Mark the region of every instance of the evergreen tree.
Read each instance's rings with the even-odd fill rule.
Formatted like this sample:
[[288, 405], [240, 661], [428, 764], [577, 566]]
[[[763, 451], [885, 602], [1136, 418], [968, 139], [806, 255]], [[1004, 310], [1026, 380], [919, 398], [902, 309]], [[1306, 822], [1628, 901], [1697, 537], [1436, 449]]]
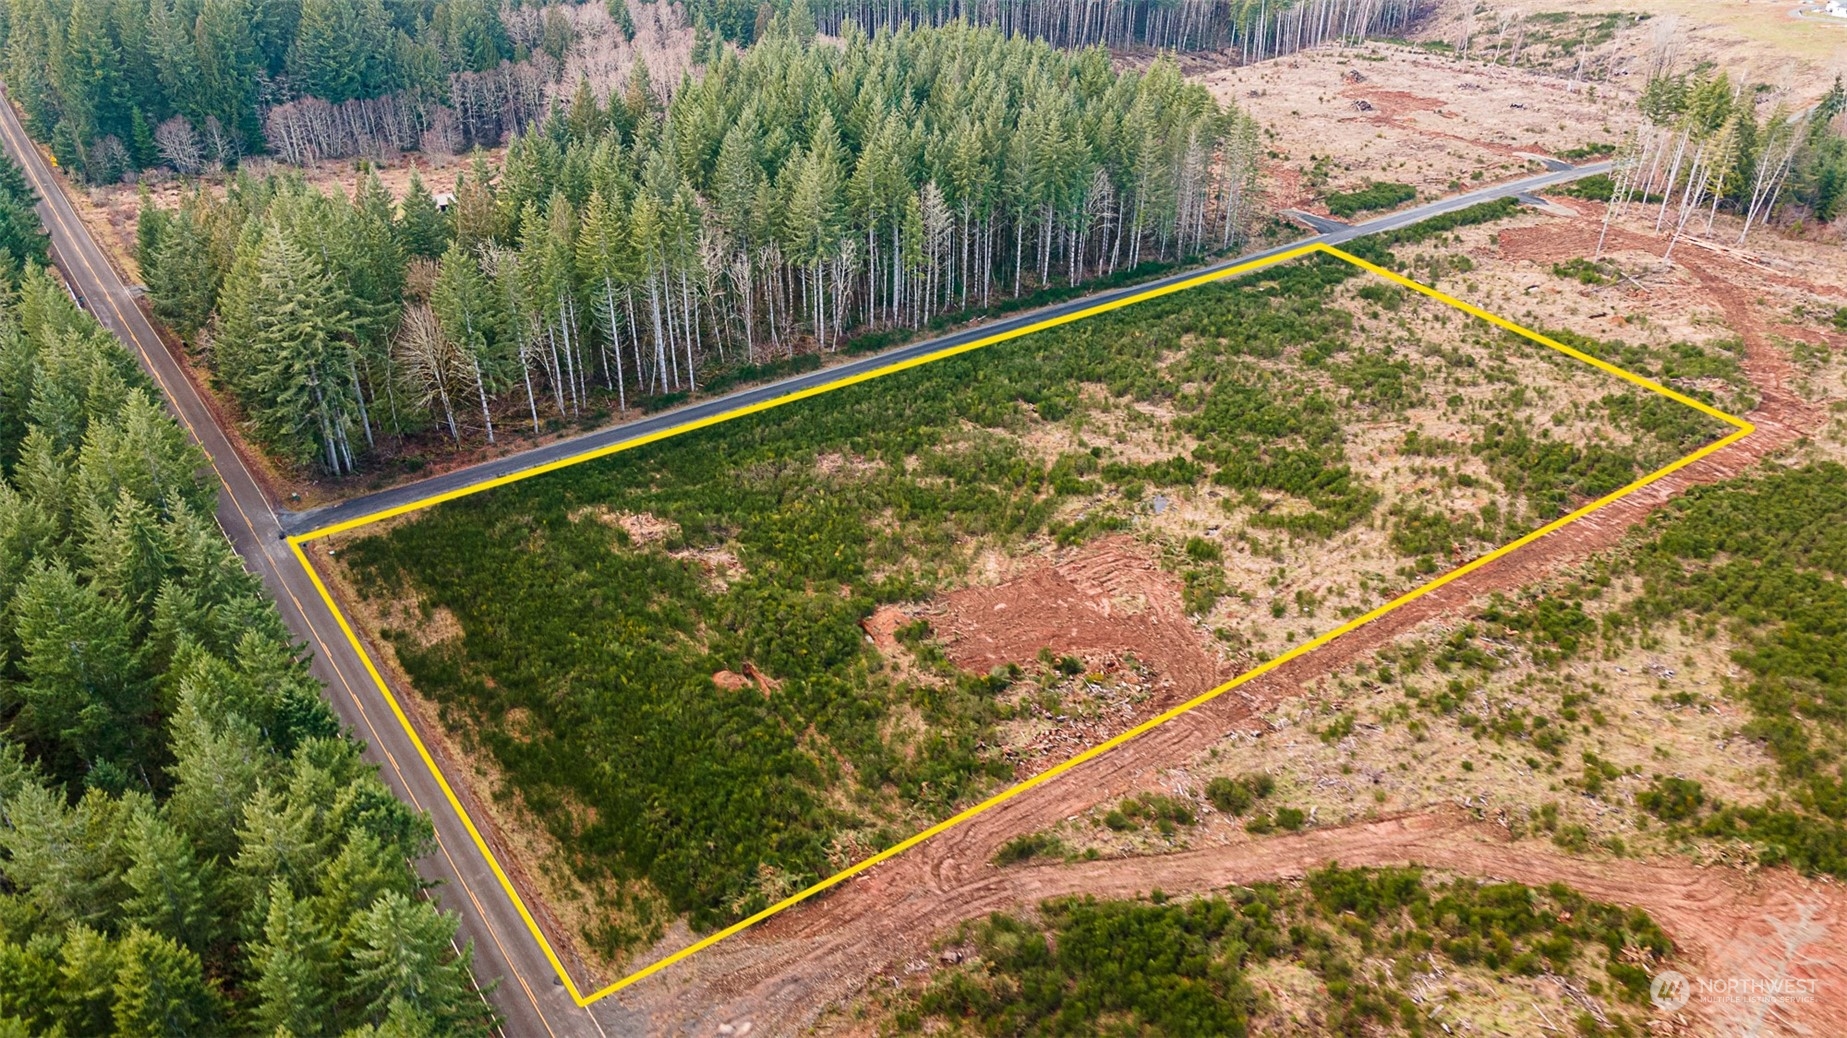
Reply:
[[260, 80], [257, 72], [264, 60], [252, 32], [258, 21], [252, 0], [201, 0], [194, 30], [198, 72], [193, 108], [199, 123], [207, 128], [209, 136], [222, 136], [214, 155], [222, 162], [235, 159], [239, 153], [256, 148], [262, 139], [256, 109]]
[[124, 878], [134, 893], [123, 906], [130, 923], [172, 940], [196, 953], [203, 951], [215, 935], [216, 928], [211, 905], [214, 900], [213, 872], [197, 858], [187, 837], [150, 810], [142, 810], [130, 821], [127, 832], [133, 860]]
[[190, 338], [206, 324], [216, 304], [221, 277], [205, 234], [190, 211], [184, 210], [166, 223], [149, 247], [142, 250], [142, 267], [156, 315], [182, 335]]
[[[584, 223], [577, 247], [579, 274], [594, 300], [593, 309], [601, 323], [605, 349], [603, 360], [606, 367], [613, 357], [615, 385], [620, 411], [627, 411], [627, 379], [622, 356], [623, 326], [626, 315], [624, 306], [632, 276], [629, 264], [627, 227], [623, 226], [620, 209], [598, 191], [593, 193], [586, 208]], [[639, 377], [638, 358], [635, 375]]]
[[399, 242], [406, 255], [435, 259], [443, 255], [451, 236], [450, 217], [437, 207], [434, 197], [425, 185], [418, 172], [413, 169], [402, 205], [402, 212], [397, 227]]
[[261, 733], [245, 719], [234, 715], [219, 727], [211, 723], [202, 704], [212, 682], [196, 672], [182, 682], [179, 707], [171, 722], [173, 741], [172, 792], [165, 806], [166, 817], [189, 839], [206, 860], [228, 860], [237, 850], [236, 830], [245, 803], [254, 795], [265, 772], [265, 755]]
[[498, 350], [503, 319], [493, 286], [481, 272], [475, 260], [458, 244], [452, 244], [442, 258], [429, 303], [443, 335], [458, 349], [469, 365], [487, 439], [491, 443], [494, 439], [490, 400], [498, 391], [505, 374], [507, 363]]
[[59, 951], [61, 961], [57, 1020], [70, 1035], [99, 1035], [115, 1033], [113, 1011], [122, 964], [122, 951], [103, 934], [87, 926], [74, 924], [63, 933]]
[[392, 80], [395, 71], [387, 64], [393, 54], [390, 25], [379, 0], [303, 0], [294, 38], [288, 50], [287, 69], [298, 90], [302, 93], [336, 103], [366, 96], [375, 96]]
[[258, 973], [254, 986], [258, 1002], [253, 1018], [263, 1033], [287, 1033], [299, 1038], [308, 1038], [328, 1032], [330, 1001], [333, 973], [332, 944], [314, 920], [308, 904], [296, 898], [282, 879], [273, 881], [269, 894], [269, 906], [260, 941], [252, 951], [252, 963]]
[[352, 952], [357, 989], [366, 995], [371, 1013], [414, 1019], [428, 1024], [435, 1033], [472, 1033], [481, 1030], [486, 1007], [471, 987], [452, 950], [456, 921], [437, 912], [429, 905], [394, 892], [386, 894], [354, 921], [358, 943]]
[[114, 1033], [125, 1038], [173, 1038], [208, 1033], [219, 1023], [221, 1005], [219, 995], [204, 975], [202, 964], [197, 955], [170, 938], [135, 927], [122, 940], [118, 952], [121, 963], [116, 977], [113, 1009]]
[[112, 924], [129, 891], [122, 878], [129, 863], [124, 834], [126, 806], [95, 789], [87, 793], [70, 807], [59, 791], [32, 780], [14, 790], [7, 803], [9, 826], [0, 827], [0, 847], [8, 851], [3, 873], [9, 883], [37, 913], [49, 929]]
[[246, 390], [253, 418], [266, 438], [299, 463], [315, 459], [336, 475], [350, 470], [355, 462], [352, 440], [357, 408], [353, 391], [354, 359], [349, 343], [337, 337], [349, 328], [350, 315], [329, 305], [335, 296], [332, 278], [314, 257], [297, 247], [279, 226], [272, 226], [259, 247], [251, 306], [251, 340], [240, 348], [252, 358]]
[[105, 762], [117, 762], [143, 749], [148, 737], [149, 705], [144, 681], [136, 664], [127, 610], [119, 603], [108, 601], [78, 579], [62, 562], [36, 564], [22, 582], [12, 605], [24, 679], [0, 695], [17, 703], [14, 730], [43, 746], [48, 753], [68, 754], [92, 768]]

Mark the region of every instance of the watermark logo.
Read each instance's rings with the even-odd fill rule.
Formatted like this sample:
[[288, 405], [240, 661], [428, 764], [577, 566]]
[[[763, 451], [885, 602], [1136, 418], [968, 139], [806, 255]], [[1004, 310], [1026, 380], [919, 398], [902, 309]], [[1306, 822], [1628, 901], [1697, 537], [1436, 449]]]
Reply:
[[1690, 1001], [1692, 988], [1688, 978], [1677, 972], [1669, 970], [1655, 974], [1650, 986], [1650, 999], [1654, 1006], [1666, 1012], [1673, 1012], [1682, 1008]]
[[1653, 1005], [1664, 1012], [1674, 1012], [1686, 1006], [1697, 993], [1703, 1005], [1769, 1006], [1813, 1003], [1819, 985], [1815, 979], [1790, 977], [1760, 978], [1691, 978], [1670, 969], [1654, 975], [1650, 985], [1650, 998]]

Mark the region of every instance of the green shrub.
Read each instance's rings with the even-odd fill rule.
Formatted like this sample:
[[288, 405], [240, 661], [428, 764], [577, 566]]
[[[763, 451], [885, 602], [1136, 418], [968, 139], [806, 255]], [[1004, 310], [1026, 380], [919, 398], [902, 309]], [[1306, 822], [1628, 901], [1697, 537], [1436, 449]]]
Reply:
[[1250, 773], [1236, 778], [1221, 776], [1213, 778], [1206, 787], [1206, 796], [1216, 809], [1228, 815], [1237, 816], [1248, 810], [1258, 801], [1270, 795], [1274, 788], [1274, 783], [1269, 775], [1262, 773]]
[[1064, 845], [1055, 835], [1044, 833], [1033, 833], [1022, 835], [1006, 842], [996, 853], [992, 860], [999, 867], [1021, 862], [1037, 857], [1049, 857], [1063, 855]]
[[1188, 558], [1198, 562], [1215, 561], [1221, 561], [1223, 554], [1221, 546], [1215, 542], [1195, 536], [1187, 539], [1184, 550]]
[[1700, 782], [1677, 777], [1656, 775], [1649, 788], [1639, 794], [1637, 800], [1640, 806], [1664, 821], [1675, 822], [1687, 820], [1695, 816], [1706, 800]]
[[1325, 201], [1329, 212], [1338, 217], [1346, 218], [1361, 212], [1393, 208], [1416, 198], [1416, 189], [1410, 185], [1396, 182], [1371, 182], [1366, 187], [1350, 192], [1329, 192]]
[[1558, 152], [1558, 157], [1567, 161], [1578, 162], [1587, 159], [1611, 155], [1616, 151], [1616, 144], [1601, 142], [1592, 142], [1585, 145]]
[[1384, 310], [1395, 311], [1401, 308], [1405, 299], [1405, 291], [1397, 286], [1374, 282], [1370, 282], [1357, 290], [1356, 295], [1360, 298], [1378, 305]]
[[[1301, 884], [1236, 888], [1224, 895], [1177, 902], [1154, 890], [1146, 901], [1105, 901], [1089, 897], [1046, 900], [1033, 920], [999, 912], [964, 926], [955, 939], [975, 946], [974, 963], [942, 970], [923, 987], [898, 994], [894, 1020], [907, 1034], [940, 1029], [991, 1035], [1119, 1034], [1145, 1036], [1242, 1035], [1257, 1001], [1246, 971], [1274, 960], [1313, 977], [1325, 997], [1294, 1008], [1318, 1016], [1317, 1034], [1422, 1033], [1429, 1017], [1399, 986], [1428, 963], [1483, 967], [1505, 975], [1532, 976], [1548, 972], [1570, 977], [1597, 993], [1604, 985], [1581, 971], [1587, 946], [1601, 945], [1610, 987], [1621, 1000], [1645, 1004], [1651, 965], [1673, 950], [1663, 931], [1644, 913], [1589, 900], [1561, 883], [1540, 887], [1466, 880], [1433, 881], [1418, 869], [1347, 869], [1331, 866], [1311, 872]], [[1391, 970], [1375, 968], [1369, 960], [1392, 960]]]
[[1574, 279], [1586, 285], [1605, 285], [1614, 282], [1619, 276], [1613, 265], [1606, 262], [1596, 262], [1580, 257], [1553, 264], [1550, 272], [1559, 278]]
[[1598, 173], [1552, 188], [1553, 192], [1591, 201], [1608, 202], [1612, 197], [1615, 190], [1615, 184], [1607, 174]]
[[[1493, 222], [1511, 217], [1519, 211], [1520, 203], [1516, 198], [1506, 197], [1476, 204], [1426, 219], [1405, 227], [1375, 233], [1356, 240], [1348, 246], [1349, 251], [1363, 254], [1370, 250], [1382, 250], [1396, 244], [1415, 244], [1446, 234], [1457, 228]], [[1362, 257], [1391, 264], [1389, 254], [1374, 253]]]

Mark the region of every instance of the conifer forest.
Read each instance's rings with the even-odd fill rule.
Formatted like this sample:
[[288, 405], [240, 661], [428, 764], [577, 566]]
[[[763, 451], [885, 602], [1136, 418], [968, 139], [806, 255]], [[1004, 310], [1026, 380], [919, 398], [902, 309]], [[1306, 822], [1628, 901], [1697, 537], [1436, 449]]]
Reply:
[[[340, 727], [260, 582], [246, 571], [212, 518], [217, 487], [200, 476], [203, 461], [129, 355], [39, 264], [43, 240], [26, 240], [0, 306], [0, 687], [0, 1033], [24, 1035], [333, 1034], [488, 1034], [493, 1016], [468, 977], [469, 949], [455, 947], [456, 919], [427, 901], [412, 863], [428, 849], [429, 822], [393, 796]], [[20, 172], [9, 163], [0, 177], [12, 205]], [[8, 219], [30, 218], [29, 198]], [[38, 231], [9, 223], [8, 235]]]
[[1145, 74], [1115, 72], [1100, 49], [1070, 54], [1030, 40], [962, 26], [853, 37], [836, 49], [781, 30], [741, 54], [727, 53], [665, 103], [644, 76], [605, 103], [586, 91], [512, 142], [498, 170], [479, 159], [461, 176], [451, 208], [439, 212], [427, 187], [415, 184], [400, 209], [370, 180], [351, 198], [327, 198], [286, 176], [236, 179], [223, 196], [199, 190], [175, 214], [148, 210], [140, 231], [140, 259], [157, 315], [209, 355], [214, 372], [250, 417], [260, 440], [288, 459], [344, 474], [388, 442], [430, 423], [455, 441], [489, 441], [508, 424], [531, 429], [693, 392], [716, 372], [787, 362], [798, 353], [832, 353], [863, 332], [918, 328], [935, 318], [1230, 247], [1244, 240], [1255, 212], [1256, 127], [1160, 62]]

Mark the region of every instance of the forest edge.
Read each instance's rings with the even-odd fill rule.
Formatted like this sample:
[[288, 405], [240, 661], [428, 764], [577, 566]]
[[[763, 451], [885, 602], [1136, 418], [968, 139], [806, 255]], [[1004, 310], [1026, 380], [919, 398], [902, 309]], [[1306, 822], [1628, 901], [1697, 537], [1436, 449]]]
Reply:
[[[1314, 243], [1113, 300], [767, 400], [759, 401], [523, 470], [284, 538], [419, 754], [572, 999], [585, 1007], [651, 976], [1075, 768], [1331, 642], [1754, 433], [1754, 424], [1333, 246]], [[1454, 569], [1062, 762], [1017, 783], [920, 832], [748, 916], [586, 995], [579, 989], [527, 905], [304, 550], [307, 543], [477, 493], [816, 396], [1145, 301], [1318, 253], [1331, 256], [1732, 426], [1731, 433]]]

